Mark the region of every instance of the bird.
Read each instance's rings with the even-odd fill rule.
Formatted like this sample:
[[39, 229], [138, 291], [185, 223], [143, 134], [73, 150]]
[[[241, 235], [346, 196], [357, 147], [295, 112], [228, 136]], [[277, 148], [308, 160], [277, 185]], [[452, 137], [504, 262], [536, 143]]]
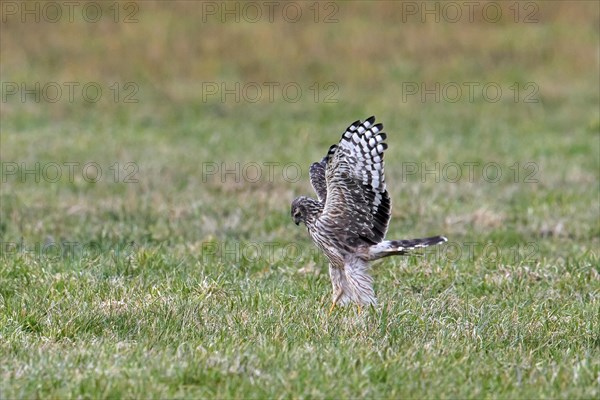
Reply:
[[296, 197], [291, 204], [291, 217], [296, 225], [303, 223], [315, 245], [325, 254], [329, 262], [329, 271], [333, 292], [330, 314], [335, 307], [356, 304], [360, 310], [362, 306], [377, 306], [377, 301], [373, 287], [373, 279], [369, 273], [371, 263], [384, 257], [409, 254], [414, 250], [447, 242], [446, 236], [434, 236], [425, 238], [398, 240], [387, 240], [386, 236], [391, 216], [391, 200], [386, 187], [384, 168], [384, 153], [388, 146], [385, 141], [387, 136], [381, 123], [375, 124], [375, 117], [371, 116], [364, 121], [356, 120], [344, 131], [338, 143], [331, 146], [322, 160], [311, 164], [309, 171], [310, 181], [318, 199], [305, 196]]

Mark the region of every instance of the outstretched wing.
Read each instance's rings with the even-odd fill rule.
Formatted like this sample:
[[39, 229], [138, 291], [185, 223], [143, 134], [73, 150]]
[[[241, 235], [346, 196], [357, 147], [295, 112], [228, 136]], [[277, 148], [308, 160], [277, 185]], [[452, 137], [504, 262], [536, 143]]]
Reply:
[[343, 234], [344, 239], [351, 245], [357, 244], [361, 241], [372, 244], [379, 243], [385, 236], [391, 215], [391, 203], [386, 188], [383, 158], [387, 145], [384, 141], [386, 137], [382, 124], [374, 124], [376, 117], [370, 117], [363, 122], [357, 121], [348, 127], [337, 146], [332, 146], [326, 158], [325, 178], [326, 184], [326, 199], [323, 214], [323, 221], [333, 224], [331, 228]]
[[325, 156], [320, 162], [316, 162], [311, 165], [309, 172], [311, 184], [317, 195], [320, 202], [325, 202], [327, 195], [327, 191], [325, 173], [326, 166], [327, 160]]
[[311, 184], [317, 195], [320, 202], [324, 204], [326, 200], [327, 196], [327, 191], [326, 172], [327, 164], [329, 160], [333, 155], [337, 149], [337, 145], [332, 145], [329, 149], [327, 154], [321, 161], [311, 164], [309, 172]]

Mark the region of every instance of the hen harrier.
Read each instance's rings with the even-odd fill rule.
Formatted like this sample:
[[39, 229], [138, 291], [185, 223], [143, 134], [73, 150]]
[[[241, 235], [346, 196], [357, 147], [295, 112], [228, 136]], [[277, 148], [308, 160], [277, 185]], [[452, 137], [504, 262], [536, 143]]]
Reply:
[[297, 226], [301, 221], [305, 224], [313, 241], [325, 254], [329, 260], [329, 271], [333, 289], [333, 302], [331, 310], [338, 304], [342, 306], [354, 301], [358, 306], [376, 304], [372, 278], [368, 271], [370, 262], [387, 256], [408, 254], [412, 250], [442, 243], [448, 240], [442, 236], [404, 240], [384, 240], [391, 215], [391, 202], [386, 188], [383, 157], [387, 146], [382, 124], [374, 124], [375, 120], [373, 116], [363, 121], [356, 121], [347, 128], [337, 145], [332, 145], [327, 154], [320, 162], [313, 163], [310, 168], [310, 180], [319, 200], [303, 196], [296, 198], [291, 204], [291, 215]]

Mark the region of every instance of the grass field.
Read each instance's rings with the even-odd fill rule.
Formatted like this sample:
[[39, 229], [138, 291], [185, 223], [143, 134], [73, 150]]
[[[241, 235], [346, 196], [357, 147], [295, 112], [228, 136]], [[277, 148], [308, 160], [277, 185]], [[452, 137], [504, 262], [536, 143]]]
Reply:
[[[462, 2], [438, 3], [408, 2], [278, 3], [271, 13], [263, 3], [181, 2], [88, 2], [74, 7], [71, 19], [64, 3], [60, 13], [43, 2], [3, 2], [1, 32], [1, 111], [0, 398], [597, 398], [600, 394], [600, 81], [600, 10], [597, 2], [474, 2], [472, 16]], [[375, 114], [388, 133], [386, 177], [394, 207], [389, 237], [395, 239], [445, 234], [450, 242], [421, 256], [387, 259], [373, 268], [379, 305], [359, 314], [354, 306], [328, 313], [332, 295], [325, 258], [315, 250], [304, 228], [294, 226], [288, 210], [294, 196], [312, 193], [307, 172], [352, 121]]]

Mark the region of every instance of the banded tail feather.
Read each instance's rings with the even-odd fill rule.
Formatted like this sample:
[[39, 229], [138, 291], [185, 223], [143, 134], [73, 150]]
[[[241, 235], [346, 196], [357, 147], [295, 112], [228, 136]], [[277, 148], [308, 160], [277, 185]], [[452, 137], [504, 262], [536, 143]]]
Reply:
[[431, 237], [402, 240], [385, 240], [377, 244], [370, 247], [369, 250], [370, 260], [374, 260], [385, 257], [396, 255], [408, 255], [414, 250], [431, 246], [443, 243], [447, 241], [447, 238], [443, 236], [435, 236]]

